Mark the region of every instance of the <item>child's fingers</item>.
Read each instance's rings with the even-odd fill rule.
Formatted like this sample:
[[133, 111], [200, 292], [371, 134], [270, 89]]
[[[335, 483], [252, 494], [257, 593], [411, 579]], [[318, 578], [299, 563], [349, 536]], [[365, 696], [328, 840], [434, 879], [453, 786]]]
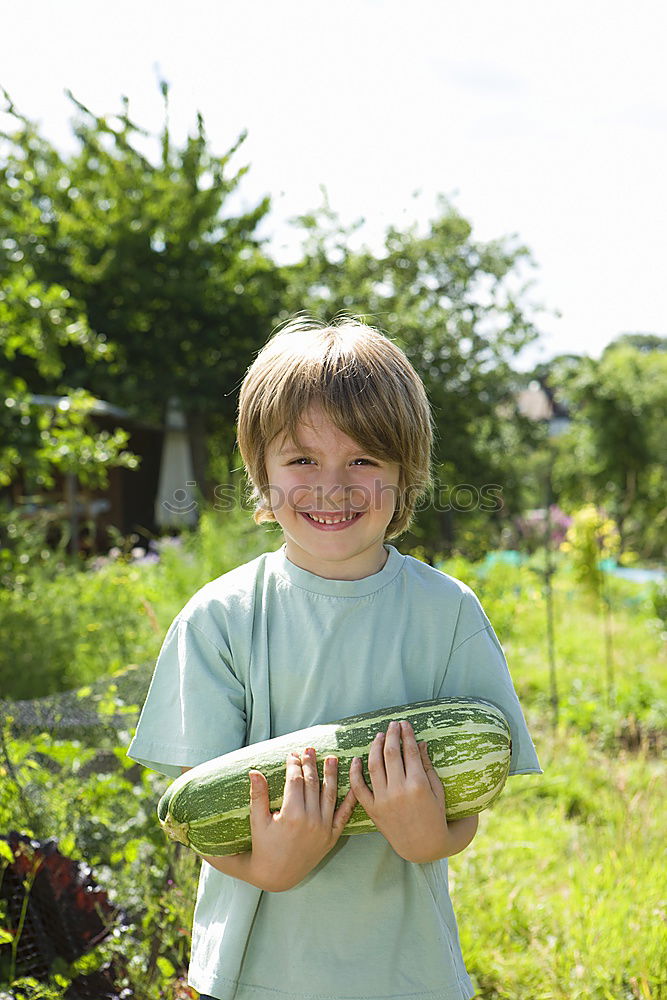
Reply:
[[320, 812], [320, 785], [316, 759], [316, 751], [311, 747], [305, 749], [301, 756], [301, 762], [304, 785], [304, 803], [306, 811], [311, 812]]
[[335, 839], [339, 838], [351, 816], [357, 801], [354, 791], [350, 789], [333, 816], [332, 829]]
[[324, 761], [322, 786], [320, 794], [320, 809], [323, 820], [328, 824], [332, 823], [337, 798], [338, 784], [338, 759], [333, 756], [327, 756]]
[[405, 773], [406, 777], [420, 779], [424, 773], [424, 769], [420, 748], [417, 743], [412, 725], [409, 721], [403, 720], [400, 725]]
[[289, 812], [295, 815], [304, 811], [304, 778], [300, 755], [290, 751], [286, 759], [286, 776], [281, 813]]
[[445, 807], [445, 794], [443, 785], [429, 756], [426, 742], [421, 742], [418, 745], [422, 765], [432, 791], [436, 798], [442, 802], [443, 808]]
[[270, 820], [271, 816], [269, 800], [268, 782], [266, 778], [261, 772], [252, 770], [249, 771], [250, 787], [250, 816], [251, 836]]
[[387, 776], [385, 768], [384, 745], [386, 741], [386, 737], [384, 733], [380, 731], [376, 736], [371, 745], [368, 758], [368, 770], [374, 794], [385, 789], [387, 782]]
[[396, 721], [392, 721], [389, 725], [384, 743], [384, 761], [386, 773], [386, 779], [388, 784], [399, 784], [403, 782], [405, 778], [405, 771], [401, 749], [401, 725]]
[[363, 773], [361, 758], [355, 756], [350, 767], [350, 782], [351, 790], [355, 796], [367, 812], [369, 812], [369, 806], [371, 809], [374, 801], [374, 795], [366, 783]]

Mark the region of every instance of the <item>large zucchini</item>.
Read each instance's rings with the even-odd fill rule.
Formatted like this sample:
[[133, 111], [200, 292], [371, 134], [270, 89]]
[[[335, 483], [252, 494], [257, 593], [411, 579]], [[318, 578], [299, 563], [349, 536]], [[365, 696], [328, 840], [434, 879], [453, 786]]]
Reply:
[[[501, 793], [509, 771], [511, 744], [509, 725], [501, 711], [489, 701], [469, 698], [446, 698], [393, 707], [346, 718], [335, 723], [318, 725], [244, 747], [201, 764], [179, 776], [164, 793], [158, 805], [158, 818], [167, 835], [203, 854], [221, 856], [247, 851], [251, 846], [249, 811], [249, 769], [260, 770], [268, 780], [271, 810], [278, 810], [282, 804], [287, 754], [311, 746], [316, 750], [320, 781], [324, 759], [328, 755], [338, 756], [338, 804], [349, 790], [349, 770], [353, 756], [361, 757], [368, 782], [367, 760], [372, 740], [378, 731], [385, 731], [392, 720], [410, 720], [418, 741], [427, 741], [429, 755], [445, 788], [447, 818], [453, 820], [475, 814], [491, 805]], [[361, 805], [357, 803], [343, 835], [363, 833], [377, 830]]]

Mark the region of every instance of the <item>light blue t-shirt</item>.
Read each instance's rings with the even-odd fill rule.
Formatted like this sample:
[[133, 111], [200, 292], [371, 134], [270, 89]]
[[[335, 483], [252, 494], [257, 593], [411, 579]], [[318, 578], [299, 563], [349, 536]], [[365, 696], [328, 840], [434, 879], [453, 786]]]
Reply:
[[[385, 707], [447, 696], [478, 696], [493, 702], [505, 713], [512, 731], [511, 773], [542, 773], [498, 640], [476, 596], [465, 584], [387, 545], [388, 559], [379, 573], [354, 581], [324, 579], [289, 562], [284, 547], [232, 570], [202, 588], [175, 619], [165, 639], [129, 754], [133, 759], [168, 776], [242, 746], [310, 726]], [[466, 1000], [474, 995], [461, 953], [456, 922], [448, 891], [447, 860], [417, 865], [399, 857], [380, 833], [343, 839], [299, 885], [283, 893], [267, 893], [202, 863], [194, 920], [189, 982], [199, 991], [226, 1000]]]

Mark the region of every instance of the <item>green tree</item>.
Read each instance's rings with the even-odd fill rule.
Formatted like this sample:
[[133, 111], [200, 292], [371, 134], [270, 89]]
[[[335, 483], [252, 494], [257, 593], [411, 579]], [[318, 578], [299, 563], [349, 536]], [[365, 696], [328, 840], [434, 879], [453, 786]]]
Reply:
[[[5, 236], [3, 248], [16, 267], [11, 271], [3, 265], [6, 259], [0, 258], [0, 462], [0, 487], [8, 486], [21, 472], [30, 479], [48, 485], [52, 484], [55, 470], [76, 475], [81, 481], [91, 484], [105, 483], [107, 468], [115, 465], [136, 466], [136, 458], [125, 449], [127, 434], [120, 430], [95, 432], [87, 418], [94, 401], [90, 394], [64, 385], [64, 351], [78, 352], [90, 362], [107, 360], [108, 346], [90, 330], [80, 304], [72, 299], [67, 289], [54, 283], [46, 284], [38, 280], [31, 265], [24, 262], [16, 238]], [[47, 384], [63, 397], [57, 406], [41, 406], [35, 403], [34, 390]], [[0, 187], [6, 180], [0, 167]]]
[[562, 390], [570, 403], [572, 424], [559, 446], [556, 475], [565, 502], [572, 508], [584, 500], [609, 510], [620, 530], [624, 549], [634, 549], [646, 557], [663, 557], [667, 517], [667, 440], [664, 433], [664, 423], [667, 412], [667, 352], [662, 348], [665, 338], [657, 338], [656, 345], [638, 345], [623, 337], [606, 349], [599, 361], [583, 356], [578, 366], [554, 374], [554, 380], [562, 379]]
[[538, 431], [527, 421], [515, 416], [514, 397], [520, 379], [510, 364], [517, 353], [538, 336], [525, 301], [524, 266], [531, 264], [528, 250], [510, 238], [486, 242], [473, 240], [471, 224], [443, 198], [436, 216], [422, 232], [416, 224], [404, 231], [389, 227], [380, 253], [352, 249], [359, 223], [345, 228], [326, 202], [319, 211], [296, 220], [305, 232], [302, 260], [286, 269], [286, 314], [302, 309], [324, 320], [340, 312], [360, 316], [384, 330], [401, 345], [425, 383], [433, 407], [436, 430], [435, 462], [438, 494], [432, 507], [422, 512], [413, 532], [429, 553], [449, 551], [455, 543], [454, 526], [457, 522], [456, 544], [476, 556], [491, 542], [507, 513], [518, 508], [521, 489], [521, 459], [527, 441], [535, 440]]
[[[279, 293], [278, 272], [263, 251], [255, 230], [270, 206], [267, 197], [251, 210], [233, 213], [229, 201], [248, 167], [232, 170], [231, 161], [246, 137], [244, 133], [223, 156], [210, 151], [201, 116], [181, 149], [170, 138], [166, 84], [161, 84], [166, 107], [162, 134], [153, 138], [131, 120], [126, 98], [118, 115], [98, 116], [70, 95], [78, 113], [73, 125], [78, 148], [71, 156], [61, 156], [9, 102], [9, 110], [18, 127], [6, 140], [9, 149], [4, 168], [6, 184], [0, 197], [0, 266], [7, 275], [29, 265], [43, 285], [63, 287], [79, 305], [97, 344], [106, 346], [112, 361], [101, 365], [98, 357], [63, 346], [64, 380], [143, 417], [161, 421], [169, 397], [178, 397], [187, 416], [197, 477], [203, 487], [206, 480], [206, 439], [216, 434], [227, 454], [233, 452], [236, 388], [253, 354], [266, 337]], [[42, 372], [40, 391], [52, 389], [51, 373]], [[153, 160], [141, 150], [155, 148]]]
[[622, 346], [629, 346], [643, 352], [660, 351], [667, 352], [667, 337], [657, 335], [650, 333], [640, 333], [624, 333], [608, 344], [603, 351], [603, 355], [617, 347]]

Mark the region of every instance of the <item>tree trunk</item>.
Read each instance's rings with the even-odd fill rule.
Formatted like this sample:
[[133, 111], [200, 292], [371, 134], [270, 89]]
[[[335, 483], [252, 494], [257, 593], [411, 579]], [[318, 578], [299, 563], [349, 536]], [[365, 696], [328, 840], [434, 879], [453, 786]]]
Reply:
[[455, 540], [455, 529], [454, 518], [451, 510], [441, 511], [441, 515], [438, 519], [440, 531], [440, 545], [441, 549], [446, 555], [450, 555], [454, 546]]

